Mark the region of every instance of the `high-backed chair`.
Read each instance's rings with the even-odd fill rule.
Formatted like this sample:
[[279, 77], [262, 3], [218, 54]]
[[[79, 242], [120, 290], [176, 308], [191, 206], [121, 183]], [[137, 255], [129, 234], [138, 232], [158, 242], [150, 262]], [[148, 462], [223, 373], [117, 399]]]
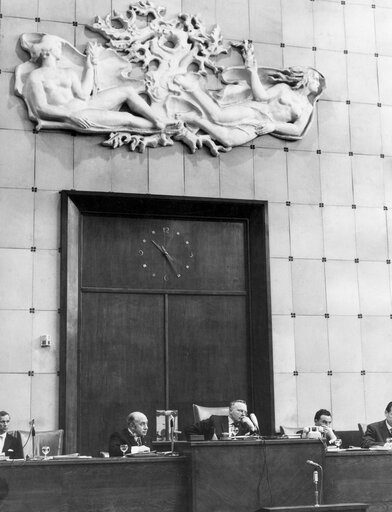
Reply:
[[208, 418], [212, 415], [216, 415], [227, 416], [229, 415], [229, 407], [227, 406], [210, 407], [197, 405], [198, 404], [193, 404], [193, 408], [194, 422], [198, 422]]
[[286, 436], [295, 435], [301, 435], [304, 427], [296, 426], [297, 427], [287, 426], [280, 426], [280, 433], [283, 435], [288, 435]]
[[63, 449], [63, 440], [64, 430], [60, 429], [59, 430], [43, 431], [36, 431], [34, 439], [34, 454], [33, 451], [33, 438], [30, 431], [19, 431], [21, 438], [23, 448], [24, 456], [28, 455], [29, 457], [42, 456], [42, 446], [49, 446], [50, 448], [49, 456], [62, 455]]

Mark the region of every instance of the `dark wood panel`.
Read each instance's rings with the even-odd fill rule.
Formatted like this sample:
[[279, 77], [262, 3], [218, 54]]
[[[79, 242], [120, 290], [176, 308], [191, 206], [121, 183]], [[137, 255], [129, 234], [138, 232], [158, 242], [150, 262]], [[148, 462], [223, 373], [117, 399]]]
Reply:
[[[153, 218], [152, 219], [112, 216], [86, 216], [83, 221], [83, 232], [82, 287], [127, 287], [148, 289], [161, 288], [167, 289], [222, 290], [245, 291], [244, 222], [207, 221]], [[157, 245], [165, 248], [174, 259], [172, 267]]]
[[192, 403], [215, 406], [226, 405], [232, 400], [237, 398], [248, 399], [250, 392], [248, 369], [249, 365], [249, 347], [247, 325], [246, 297], [206, 297], [170, 296], [168, 304], [169, 332], [169, 388], [170, 407], [180, 410], [179, 424], [181, 429], [186, 425], [193, 423]]
[[159, 457], [155, 459], [141, 460], [119, 459], [79, 461], [75, 462], [35, 462], [7, 464], [3, 462], [0, 468], [0, 509], [9, 512], [169, 512], [183, 512], [189, 510], [189, 490], [187, 462], [184, 458], [168, 458]]
[[287, 440], [267, 441], [263, 440], [241, 441], [209, 442], [194, 442], [184, 446], [183, 451], [190, 454], [192, 462], [193, 512], [222, 512], [255, 511], [262, 506], [309, 505], [314, 503], [313, 492], [312, 469], [304, 462], [309, 458], [321, 464], [324, 449], [322, 443], [305, 440]]
[[81, 331], [79, 358], [79, 391], [80, 451], [85, 454], [95, 454], [101, 450], [107, 450], [108, 438], [113, 431], [126, 426], [125, 418], [128, 413], [135, 410], [142, 410], [150, 420], [150, 433], [155, 435], [155, 410], [164, 407], [164, 342], [163, 338], [164, 304], [163, 297], [158, 295], [82, 294]]
[[324, 468], [326, 479], [324, 491], [325, 501], [331, 503], [356, 501], [369, 503], [369, 512], [383, 512], [387, 510], [392, 510], [392, 488], [391, 483], [392, 455], [389, 451], [381, 452], [364, 450], [355, 452], [328, 453], [325, 459]]
[[[61, 272], [61, 320], [60, 425], [66, 429], [66, 452], [100, 449], [82, 431], [89, 432], [95, 428], [101, 437], [96, 444], [102, 444], [106, 438], [105, 428], [109, 433], [123, 422], [123, 409], [134, 409], [129, 404], [145, 384], [141, 379], [125, 394], [124, 402], [107, 415], [101, 411], [101, 418], [81, 416], [80, 409], [85, 406], [94, 415], [93, 401], [99, 400], [98, 394], [91, 396], [87, 390], [83, 396], [78, 393], [81, 374], [79, 355], [85, 333], [90, 336], [89, 342], [95, 343], [95, 334], [81, 330], [86, 309], [79, 299], [89, 293], [96, 295], [142, 295], [150, 293], [166, 301], [175, 294], [180, 298], [183, 290], [189, 297], [193, 294], [237, 297], [248, 301], [246, 305], [248, 358], [246, 372], [246, 390], [250, 410], [255, 410], [261, 421], [264, 433], [270, 432], [273, 425], [273, 391], [269, 296], [266, 203], [257, 201], [215, 200], [200, 198], [149, 196], [87, 192], [62, 191]], [[188, 240], [195, 259], [181, 278], [169, 274], [168, 260], [158, 249], [142, 267], [146, 251], [140, 252], [140, 244], [147, 243], [146, 229], [164, 229], [164, 242], [176, 258], [182, 261], [190, 250], [183, 252], [185, 245], [171, 245], [177, 238], [183, 242]], [[158, 394], [156, 408], [169, 407], [169, 375], [165, 373], [169, 360], [165, 360], [161, 367], [159, 359], [150, 362], [155, 370], [155, 381], [165, 380], [165, 385], [159, 387], [165, 398]], [[182, 383], [191, 373], [184, 373], [180, 360], [174, 361], [172, 377], [178, 378], [172, 390], [181, 389]], [[165, 339], [161, 350], [165, 352], [170, 344], [169, 333], [172, 329], [166, 323], [160, 337]], [[181, 402], [173, 395], [177, 404], [176, 408], [190, 410], [191, 400]], [[139, 407], [155, 418], [152, 404], [146, 401]], [[212, 382], [213, 389], [222, 389], [231, 385], [229, 376], [229, 384]], [[136, 229], [127, 224], [136, 219], [141, 223]], [[145, 269], [154, 268], [155, 276], [146, 276]], [[115, 328], [111, 334], [112, 344], [117, 344]], [[107, 402], [109, 406], [118, 398], [112, 396]], [[149, 320], [155, 318], [155, 312], [151, 308]], [[84, 436], [84, 449], [77, 443]], [[99, 374], [99, 368], [93, 368], [90, 372]], [[116, 368], [128, 371], [121, 363]], [[136, 328], [141, 340], [144, 333]], [[241, 383], [235, 388], [242, 393]], [[114, 372], [115, 380], [119, 381], [119, 376]], [[98, 427], [91, 427], [96, 420]], [[112, 355], [117, 355], [113, 347]]]

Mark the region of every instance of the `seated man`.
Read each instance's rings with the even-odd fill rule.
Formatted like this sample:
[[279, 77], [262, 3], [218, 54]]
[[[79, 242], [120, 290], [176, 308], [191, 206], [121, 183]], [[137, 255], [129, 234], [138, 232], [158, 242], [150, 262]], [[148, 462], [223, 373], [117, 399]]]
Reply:
[[[332, 418], [331, 414], [328, 410], [324, 409], [319, 409], [315, 414], [314, 420], [314, 424], [317, 428], [316, 432], [320, 432], [320, 438], [324, 439], [327, 444], [333, 444], [336, 442], [337, 438], [331, 427], [332, 423]], [[302, 437], [307, 438], [311, 437], [315, 437], [309, 427], [305, 427], [303, 430]]]
[[385, 416], [385, 419], [378, 422], [372, 423], [368, 425], [365, 434], [364, 434], [361, 446], [364, 448], [368, 448], [371, 446], [377, 445], [382, 446], [386, 443], [386, 439], [392, 437], [392, 402], [389, 402], [386, 407], [384, 412]]
[[13, 459], [23, 459], [24, 457], [22, 444], [19, 436], [14, 436], [8, 433], [8, 431], [10, 420], [10, 416], [8, 412], [4, 411], [0, 411], [0, 453], [4, 453], [6, 457]]
[[223, 432], [229, 433], [230, 437], [249, 434], [257, 431], [257, 429], [247, 416], [247, 405], [245, 401], [241, 400], [236, 400], [231, 402], [229, 408], [229, 416], [212, 415], [207, 419], [203, 420], [185, 428], [184, 431], [188, 440], [191, 435], [203, 435], [205, 440], [221, 439]]
[[145, 446], [146, 441], [145, 439], [148, 429], [148, 419], [142, 412], [132, 412], [127, 417], [127, 423], [128, 427], [123, 429], [119, 432], [115, 432], [110, 436], [109, 445], [109, 454], [111, 457], [124, 455], [120, 448], [121, 445], [129, 445], [125, 453], [132, 453], [132, 447], [139, 446], [145, 448], [145, 451], [149, 451], [149, 447]]

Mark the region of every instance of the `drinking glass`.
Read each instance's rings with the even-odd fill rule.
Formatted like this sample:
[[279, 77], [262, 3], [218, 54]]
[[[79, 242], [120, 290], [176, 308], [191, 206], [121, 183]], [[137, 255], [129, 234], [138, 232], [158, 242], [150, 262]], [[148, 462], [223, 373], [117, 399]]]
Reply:
[[342, 444], [342, 439], [337, 438], [335, 441], [335, 445], [339, 450]]
[[50, 451], [50, 447], [48, 446], [42, 446], [42, 451], [44, 455], [44, 459], [47, 459], [47, 457]]
[[128, 449], [128, 445], [126, 444], [121, 444], [120, 446], [120, 450], [121, 450], [123, 454], [122, 457], [125, 457], [125, 454]]
[[392, 449], [392, 437], [388, 437], [387, 439], [386, 437], [386, 448], [390, 450]]

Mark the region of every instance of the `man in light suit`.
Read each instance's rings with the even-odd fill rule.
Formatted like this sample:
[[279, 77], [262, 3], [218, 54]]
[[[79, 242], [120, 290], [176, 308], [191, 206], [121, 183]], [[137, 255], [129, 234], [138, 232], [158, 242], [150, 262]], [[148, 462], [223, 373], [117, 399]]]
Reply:
[[368, 448], [371, 446], [376, 445], [383, 446], [385, 443], [387, 438], [392, 438], [392, 402], [389, 402], [384, 412], [385, 416], [385, 420], [369, 424], [363, 437], [362, 444], [361, 446], [364, 448]]
[[206, 419], [189, 426], [184, 429], [187, 439], [189, 439], [191, 435], [203, 435], [205, 440], [210, 440], [222, 438], [222, 433], [225, 432], [232, 436], [240, 436], [252, 433], [257, 430], [250, 420], [247, 416], [247, 405], [245, 401], [241, 400], [236, 400], [231, 402], [229, 408], [229, 416], [213, 415]]
[[132, 446], [143, 446], [147, 451], [149, 450], [146, 445], [146, 441], [145, 437], [148, 430], [148, 419], [142, 412], [132, 412], [127, 417], [127, 428], [122, 429], [120, 432], [115, 432], [110, 436], [109, 445], [109, 456], [122, 456], [123, 454], [119, 446], [125, 444], [129, 447], [125, 453], [131, 453], [132, 449]]
[[8, 412], [4, 411], [0, 411], [0, 453], [4, 453], [8, 457], [12, 459], [24, 459], [22, 444], [19, 436], [14, 436], [8, 433], [9, 426], [10, 420], [10, 416]]

